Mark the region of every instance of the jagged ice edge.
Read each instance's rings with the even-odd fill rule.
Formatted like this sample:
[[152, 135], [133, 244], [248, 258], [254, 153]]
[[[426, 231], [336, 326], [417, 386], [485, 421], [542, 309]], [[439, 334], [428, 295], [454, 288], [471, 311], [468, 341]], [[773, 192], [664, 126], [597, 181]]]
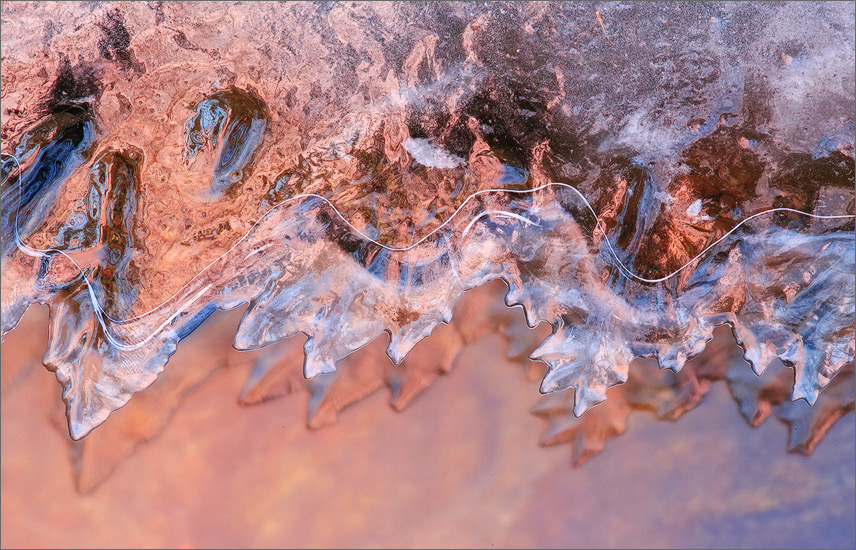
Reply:
[[[288, 198], [272, 206], [226, 251], [190, 279], [161, 304], [145, 312], [123, 320], [114, 318], [106, 313], [95, 294], [94, 289], [81, 266], [66, 252], [57, 248], [35, 249], [24, 243], [19, 234], [18, 217], [20, 204], [16, 205], [14, 236], [18, 249], [30, 256], [39, 258], [51, 253], [58, 253], [72, 262], [79, 271], [88, 293], [96, 316], [107, 340], [119, 350], [132, 351], [145, 345], [160, 331], [168, 326], [189, 306], [213, 285], [207, 285], [181, 306], [146, 338], [134, 344], [122, 343], [111, 333], [105, 319], [115, 324], [120, 325], [145, 318], [163, 308], [203, 273], [229, 254], [249, 236], [257, 226], [276, 210], [289, 203], [308, 198], [317, 198], [327, 203], [341, 220], [354, 232], [373, 244], [390, 251], [407, 251], [415, 248], [448, 225], [471, 200], [480, 195], [497, 192], [521, 194], [533, 193], [552, 186], [570, 189], [580, 198], [596, 220], [596, 227], [601, 231], [610, 254], [610, 258], [623, 274], [639, 282], [654, 284], [669, 280], [700, 259], [721, 242], [749, 221], [760, 216], [777, 212], [790, 212], [818, 219], [856, 219], [856, 215], [819, 215], [795, 209], [780, 207], [761, 211], [743, 219], [727, 232], [677, 269], [665, 276], [654, 279], [645, 278], [635, 273], [623, 263], [614, 249], [599, 216], [584, 195], [574, 186], [561, 182], [551, 182], [526, 190], [495, 188], [480, 190], [469, 195], [455, 211], [437, 227], [420, 239], [405, 247], [393, 247], [385, 245], [366, 235], [348, 221], [335, 205], [325, 197], [314, 193], [303, 193]], [[475, 216], [463, 232], [465, 236], [479, 218], [493, 214], [518, 219], [529, 225], [540, 225], [520, 215], [501, 210], [486, 210]], [[18, 167], [19, 175], [19, 193], [23, 190], [23, 171], [17, 156], [7, 153], [0, 153], [0, 155], [13, 159]], [[253, 253], [257, 253], [264, 249], [256, 249]]]
[[[58, 253], [72, 262], [80, 272], [87, 287], [87, 296], [93, 309], [91, 313], [95, 316], [107, 343], [117, 351], [130, 351], [139, 349], [151, 340], [209, 290], [214, 285], [209, 284], [187, 299], [178, 310], [172, 313], [167, 321], [152, 329], [150, 334], [135, 344], [121, 343], [110, 331], [105, 319], [120, 326], [153, 314], [164, 307], [213, 265], [227, 256], [239, 245], [247, 239], [254, 230], [278, 208], [286, 204], [305, 198], [318, 198], [332, 209], [349, 230], [371, 243], [380, 248], [392, 251], [407, 251], [416, 247], [430, 238], [452, 221], [461, 210], [476, 196], [496, 192], [522, 195], [531, 194], [551, 186], [569, 189], [581, 199], [595, 219], [604, 236], [611, 256], [609, 260], [621, 270], [622, 274], [645, 283], [658, 283], [669, 279], [690, 265], [697, 261], [719, 243], [750, 220], [764, 214], [779, 211], [786, 211], [822, 219], [850, 219], [856, 217], [852, 215], [819, 215], [787, 208], [776, 208], [757, 213], [741, 221], [728, 232], [678, 269], [662, 278], [656, 279], [647, 279], [633, 273], [618, 257], [599, 218], [589, 202], [576, 188], [566, 183], [554, 182], [531, 189], [487, 189], [471, 194], [454, 213], [437, 228], [407, 247], [393, 247], [382, 244], [367, 236], [345, 219], [341, 212], [325, 197], [314, 194], [304, 194], [291, 197], [273, 206], [254, 223], [247, 233], [228, 250], [199, 272], [166, 301], [149, 311], [124, 321], [112, 318], [104, 311], [97, 298], [94, 287], [79, 264], [66, 252], [56, 249], [37, 250], [22, 242], [18, 228], [19, 204], [15, 214], [14, 232], [18, 248], [30, 256], [41, 257], [51, 253]], [[96, 426], [105, 420], [110, 411], [120, 407], [126, 402], [130, 394], [143, 388], [124, 390], [124, 396], [104, 410], [84, 421], [84, 432], [76, 436], [72, 428], [72, 435], [76, 439], [83, 436]], [[503, 210], [484, 210], [474, 216], [463, 232], [464, 237], [479, 219], [493, 214], [521, 221], [527, 225], [536, 226], [542, 225], [523, 216]], [[318, 374], [335, 370], [334, 364], [325, 364], [326, 369], [304, 370], [305, 377], [311, 378]], [[255, 248], [245, 256], [244, 260], [271, 245], [270, 243], [260, 248]], [[595, 402], [602, 401], [606, 397], [599, 391], [592, 395]], [[404, 356], [397, 357], [388, 350], [387, 355], [397, 364]], [[574, 411], [577, 416], [594, 403], [589, 403]], [[544, 360], [540, 354], [533, 354], [532, 359], [545, 361], [553, 369], [550, 361]], [[19, 191], [23, 190], [23, 176], [19, 176]], [[20, 161], [12, 155], [6, 155], [14, 159], [21, 173]], [[589, 402], [593, 400], [583, 396], [582, 401]], [[560, 369], [554, 373], [553, 379], [560, 374]], [[583, 385], [577, 391], [588, 389]], [[73, 424], [69, 415], [71, 430]], [[143, 387], [152, 383], [147, 381]], [[752, 364], [756, 369], [760, 366]], [[182, 339], [185, 334], [177, 338]], [[614, 381], [607, 385], [614, 385]], [[800, 397], [795, 394], [794, 399]]]

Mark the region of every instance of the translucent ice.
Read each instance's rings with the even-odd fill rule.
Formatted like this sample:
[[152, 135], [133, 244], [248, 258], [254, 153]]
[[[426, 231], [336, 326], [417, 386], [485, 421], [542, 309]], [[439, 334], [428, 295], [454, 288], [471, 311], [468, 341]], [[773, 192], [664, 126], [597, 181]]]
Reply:
[[[216, 310], [248, 305], [233, 345], [256, 350], [302, 332], [305, 377], [331, 374], [364, 345], [401, 364], [414, 346], [451, 319], [462, 293], [498, 279], [507, 284], [506, 305], [521, 305], [531, 328], [543, 322], [552, 328], [531, 356], [547, 363], [542, 392], [574, 388], [573, 414], [579, 415], [606, 398], [609, 387], [632, 380], [631, 361], [649, 356], [676, 373], [704, 348], [718, 325], [729, 324], [758, 375], [778, 359], [796, 371], [791, 397], [812, 402], [854, 356], [853, 5], [637, 4], [598, 12], [601, 28], [587, 4], [556, 4], [254, 5], [230, 35], [195, 4], [168, 4], [161, 17], [144, 5], [59, 5], [30, 16], [14, 5], [4, 6], [2, 281], [2, 332], [11, 330], [32, 302], [51, 306], [51, 336], [44, 362], [63, 385], [71, 435], [80, 439], [155, 380], [180, 341]], [[451, 363], [453, 355], [406, 368], [400, 378], [384, 378], [402, 404]], [[263, 399], [257, 387], [289, 388], [290, 377], [278, 378], [276, 350], [259, 366], [242, 399]], [[27, 31], [27, 17], [48, 17], [77, 22], [44, 42]], [[377, 378], [354, 366], [335, 383], [377, 388]], [[332, 418], [340, 405], [319, 406], [318, 418]], [[460, 339], [467, 329], [462, 327], [442, 338]]]

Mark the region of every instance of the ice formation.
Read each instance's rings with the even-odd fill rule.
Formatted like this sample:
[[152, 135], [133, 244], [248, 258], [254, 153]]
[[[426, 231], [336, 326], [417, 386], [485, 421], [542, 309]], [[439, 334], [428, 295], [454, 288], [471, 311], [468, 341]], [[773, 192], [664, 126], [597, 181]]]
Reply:
[[[302, 332], [307, 379], [333, 372], [361, 347], [376, 355], [379, 335], [389, 334], [386, 355], [398, 365], [415, 345], [436, 331], [438, 339], [461, 338], [445, 328], [462, 293], [499, 279], [506, 283], [505, 305], [522, 307], [530, 327], [548, 323], [552, 330], [530, 355], [548, 364], [542, 392], [574, 388], [572, 412], [577, 416], [604, 400], [609, 387], [633, 380], [631, 361], [648, 356], [676, 374], [704, 348], [718, 325], [729, 324], [757, 375], [778, 359], [795, 370], [791, 398], [813, 402], [854, 356], [853, 4], [633, 4], [600, 10], [602, 29], [589, 4], [415, 4], [262, 4], [229, 13], [237, 24], [224, 36], [222, 20], [192, 4], [41, 6], [39, 10], [3, 5], [2, 333], [8, 332], [33, 302], [51, 306], [50, 339], [44, 362], [62, 384], [71, 437], [82, 438], [156, 379], [180, 341], [215, 311], [249, 304], [233, 343], [239, 349], [260, 349]], [[452, 357], [445, 357], [417, 372], [447, 371]], [[268, 378], [273, 358], [253, 374], [255, 381]], [[407, 371], [389, 385], [401, 392]], [[43, 38], [27, 30], [35, 23], [45, 28]], [[736, 388], [745, 378], [721, 374]]]

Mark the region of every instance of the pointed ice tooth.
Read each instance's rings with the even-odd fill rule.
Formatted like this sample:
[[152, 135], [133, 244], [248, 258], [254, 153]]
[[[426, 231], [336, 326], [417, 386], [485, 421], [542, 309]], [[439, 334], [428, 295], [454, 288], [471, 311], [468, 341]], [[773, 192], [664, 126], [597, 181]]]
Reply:
[[819, 364], [810, 357], [799, 335], [794, 335], [784, 350], [779, 352], [779, 358], [787, 365], [794, 369], [794, 386], [791, 400], [805, 399], [811, 406], [815, 402], [821, 389], [828, 383], [828, 379], [819, 372]]
[[308, 355], [304, 363], [304, 376], [308, 379], [312, 379], [319, 375], [335, 372], [336, 368], [334, 362], [330, 360], [311, 358]]
[[810, 390], [796, 384], [791, 397], [792, 401], [797, 401], [803, 398], [809, 405], [813, 405], [817, 398], [818, 392]]
[[744, 357], [749, 363], [754, 373], [759, 376], [763, 374], [772, 362], [775, 357], [775, 354], [768, 344], [765, 343], [760, 346], [746, 347], [744, 349]]
[[407, 355], [419, 341], [418, 340], [414, 341], [407, 338], [406, 335], [402, 335], [402, 331], [398, 331], [390, 337], [389, 345], [386, 349], [386, 353], [395, 365], [400, 365], [401, 363]]
[[545, 338], [537, 348], [530, 354], [529, 358], [534, 361], [549, 361], [559, 356], [565, 362], [573, 362], [577, 357], [569, 350], [564, 349], [565, 341], [563, 337], [558, 332]]
[[312, 379], [321, 374], [331, 373], [336, 371], [335, 362], [328, 356], [320, 354], [315, 348], [316, 344], [313, 337], [309, 337], [304, 345], [305, 356], [304, 365], [304, 376], [308, 379]]
[[512, 306], [518, 304], [524, 291], [523, 282], [517, 277], [509, 276], [503, 276], [503, 281], [508, 285], [508, 289], [504, 297], [505, 305]]
[[675, 373], [680, 372], [686, 362], [686, 359], [684, 355], [680, 353], [676, 346], [672, 346], [667, 352], [666, 354], [657, 357], [659, 367], [664, 370], [669, 370]]
[[86, 436], [94, 429], [103, 423], [107, 418], [110, 412], [106, 409], [101, 408], [95, 415], [87, 416], [83, 414], [71, 413], [68, 417], [68, 428], [71, 439], [78, 441], [82, 439]]
[[551, 363], [547, 372], [544, 377], [540, 386], [540, 393], [547, 394], [560, 391], [565, 390], [573, 386], [577, 381], [571, 378], [574, 373], [572, 367], [562, 366], [555, 366], [555, 363]]
[[394, 337], [387, 348], [386, 352], [391, 361], [396, 365], [400, 365], [413, 346]]
[[533, 329], [537, 327], [543, 319], [539, 314], [537, 310], [529, 299], [525, 299], [520, 303], [523, 307], [524, 312], [527, 325], [529, 328]]
[[406, 356], [415, 346], [432, 332], [433, 326], [426, 329], [424, 326], [420, 326], [415, 324], [403, 327], [398, 331], [391, 334], [390, 341], [386, 353], [395, 365], [400, 365]]
[[771, 344], [765, 341], [759, 341], [749, 323], [736, 322], [732, 325], [735, 338], [744, 351], [743, 356], [750, 364], [753, 371], [758, 375], [762, 375], [777, 356], [776, 355]]
[[233, 341], [233, 346], [238, 350], [254, 350], [279, 341], [294, 335], [299, 331], [293, 318], [282, 313], [284, 306], [280, 303], [276, 308], [272, 303], [278, 296], [266, 296], [264, 300], [260, 299], [254, 300], [247, 309], [242, 318]]
[[249, 334], [249, 331], [243, 331], [240, 326], [233, 339], [233, 346], [235, 349], [240, 351], [252, 349], [252, 340]]
[[787, 364], [791, 365], [795, 372], [792, 399], [794, 401], [804, 398], [809, 405], [814, 405], [819, 396], [821, 391], [829, 384], [830, 379], [821, 372], [822, 366], [820, 361], [810, 360], [806, 361], [792, 360], [787, 360]]
[[582, 416], [585, 412], [594, 406], [606, 400], [605, 393], [588, 385], [584, 382], [575, 387], [575, 396], [574, 415], [578, 417]]

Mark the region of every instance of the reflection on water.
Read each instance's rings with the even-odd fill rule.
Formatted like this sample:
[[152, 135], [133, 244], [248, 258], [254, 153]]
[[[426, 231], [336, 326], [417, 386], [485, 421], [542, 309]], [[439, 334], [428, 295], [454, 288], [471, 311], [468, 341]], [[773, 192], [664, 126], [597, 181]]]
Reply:
[[[403, 410], [439, 377], [466, 364], [506, 361], [484, 342], [505, 340], [508, 356], [545, 392], [531, 410], [547, 424], [543, 444], [569, 443], [577, 465], [620, 443], [640, 409], [674, 421], [711, 395], [732, 394], [745, 421], [756, 427], [773, 415], [789, 427], [788, 449], [809, 455], [836, 420], [853, 409], [854, 305], [854, 56], [852, 4], [643, 4], [596, 6], [584, 3], [213, 4], [145, 3], [2, 5], [2, 332], [11, 334], [32, 303], [50, 306], [44, 363], [62, 385], [78, 488], [90, 490], [142, 443], [164, 432], [174, 411], [207, 380], [247, 373], [238, 401], [250, 406], [293, 392], [308, 392], [309, 427], [331, 425], [343, 409], [387, 386], [394, 409]], [[4, 361], [3, 392], [23, 392], [29, 380], [23, 357], [11, 367]], [[495, 405], [477, 411], [467, 403], [441, 417], [491, 418]], [[245, 311], [239, 322], [205, 321], [235, 307]], [[501, 380], [488, 372], [473, 397]]]
[[[630, 414], [625, 434], [610, 440], [602, 453], [576, 470], [569, 463], [593, 452], [615, 424], [593, 424], [587, 419], [621, 403], [657, 408], [676, 393], [666, 382], [620, 395], [634, 380], [610, 390], [607, 402], [587, 412], [571, 457], [567, 446], [542, 448], [545, 424], [526, 410], [543, 411], [553, 397], [537, 397], [537, 383], [526, 377], [520, 361], [505, 359], [505, 336], [488, 333], [467, 346], [452, 368], [400, 414], [392, 414], [384, 402], [396, 394], [381, 390], [340, 413], [336, 424], [306, 432], [307, 407], [316, 423], [324, 423], [369, 383], [384, 384], [368, 365], [349, 365], [326, 388], [308, 387], [300, 375], [300, 343], [296, 343], [291, 364], [280, 367], [294, 374], [294, 396], [242, 407], [234, 401], [255, 361], [264, 361], [264, 352], [234, 352], [225, 337], [237, 326], [239, 314], [216, 315], [184, 341], [162, 377], [79, 443], [68, 439], [56, 384], [37, 365], [44, 343], [46, 310], [32, 309], [3, 345], [2, 392], [2, 545], [239, 546], [483, 546], [530, 547], [677, 546], [748, 547], [781, 546], [843, 547], [853, 542], [854, 416], [835, 424], [810, 457], [786, 453], [787, 425], [770, 420], [750, 429], [724, 382], [711, 383], [701, 405], [674, 422], [657, 422], [655, 413]], [[408, 358], [433, 354], [430, 338], [417, 347]], [[82, 490], [102, 482], [85, 496], [75, 494], [74, 479]], [[519, 309], [509, 333], [523, 325]], [[707, 352], [689, 364], [698, 372]], [[386, 358], [376, 371], [393, 371]], [[717, 347], [727, 356], [734, 345]], [[34, 414], [15, 414], [24, 407]], [[17, 375], [9, 365], [22, 365]]]

